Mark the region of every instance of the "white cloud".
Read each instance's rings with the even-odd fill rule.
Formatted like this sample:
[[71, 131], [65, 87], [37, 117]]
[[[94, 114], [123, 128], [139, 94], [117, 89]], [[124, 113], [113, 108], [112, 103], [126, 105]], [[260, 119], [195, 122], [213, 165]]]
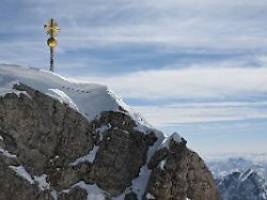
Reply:
[[[106, 84], [112, 89], [125, 98], [137, 98], [136, 102], [135, 109], [144, 115], [145, 118], [153, 124], [159, 126], [164, 126], [169, 124], [202, 122], [229, 121], [267, 118], [267, 111], [266, 107], [267, 103], [262, 101], [262, 97], [266, 96], [267, 92], [267, 67], [255, 68], [244, 68], [238, 67], [234, 68], [220, 67], [192, 67], [190, 68], [168, 70], [170, 69], [144, 71], [102, 78], [98, 77], [76, 77], [80, 80], [86, 80], [90, 82], [100, 82]], [[147, 99], [152, 102], [159, 100], [164, 103], [159, 106], [152, 104], [148, 106], [138, 106], [139, 100]], [[173, 103], [167, 103], [170, 99]]]
[[21, 6], [29, 11], [31, 15], [38, 17], [34, 20], [30, 20], [24, 16], [17, 17], [18, 23], [3, 32], [13, 31], [19, 33], [30, 33], [40, 34], [42, 25], [51, 15], [57, 18], [62, 29], [60, 36], [62, 39], [64, 48], [69, 48], [76, 49], [81, 47], [123, 43], [151, 43], [161, 45], [166, 47], [193, 48], [191, 47], [206, 48], [250, 49], [252, 48], [265, 47], [267, 43], [266, 36], [266, 9], [267, 5], [265, 1], [256, 0], [252, 1], [240, 0], [235, 1], [225, 0], [204, 0], [200, 1], [192, 0], [183, 1], [169, 0], [162, 2], [154, 0], [147, 0], [125, 1], [121, 0], [107, 1], [91, 1], [79, 0], [66, 2], [65, 0], [53, 1], [40, 1], [24, 0]]
[[210, 102], [212, 103], [208, 103], [180, 104], [174, 105], [152, 106], [135, 106], [134, 108], [144, 116], [148, 121], [154, 125], [159, 126], [172, 126], [183, 123], [223, 122], [224, 121], [250, 120], [253, 119], [267, 119], [267, 111], [264, 107], [266, 108], [267, 102], [259, 102], [255, 103], [245, 102], [233, 102], [219, 104]]
[[263, 95], [267, 93], [267, 67], [255, 68], [250, 68], [238, 67], [234, 68], [218, 67], [190, 67], [192, 68], [176, 69], [170, 69], [143, 71], [108, 77], [76, 77], [83, 80], [105, 83], [124, 97], [133, 98], [162, 99], [194, 99], [198, 100], [205, 99], [221, 99], [221, 100], [229, 98], [234, 99], [244, 97], [256, 97], [259, 95]]
[[[4, 1], [0, 9], [1, 25], [9, 28], [0, 30], [1, 38], [0, 61], [5, 62], [36, 66], [48, 58], [48, 51], [45, 44], [46, 38], [43, 29], [43, 25], [49, 17], [55, 17], [62, 30], [58, 37], [59, 44], [57, 58], [57, 63], [64, 63], [58, 59], [67, 60], [71, 66], [80, 65], [86, 66], [91, 64], [91, 60], [97, 60], [96, 64], [102, 61], [101, 52], [105, 53], [102, 48], [111, 49], [115, 47], [120, 49], [120, 45], [128, 49], [136, 46], [140, 48], [148, 46], [160, 52], [170, 50], [178, 55], [190, 49], [196, 52], [211, 54], [215, 51], [222, 54], [226, 52], [230, 54], [241, 52], [252, 56], [264, 53], [267, 44], [266, 33], [267, 35], [266, 12], [267, 5], [265, 1], [257, 0], [253, 1], [241, 0], [234, 1], [226, 0], [204, 0], [200, 1], [194, 0], [179, 1], [169, 0], [162, 2], [154, 0], [115, 0], [111, 1], [87, 0], [68, 1], [64, 0], [51, 1], [43, 0], [38, 1], [30, 0], [23, 0], [18, 5], [8, 1]], [[97, 55], [93, 54], [89, 58], [85, 53], [88, 49], [88, 53], [99, 52]], [[110, 60], [109, 66], [114, 64], [114, 60]], [[24, 12], [14, 12], [18, 9]], [[7, 17], [12, 15], [12, 21]]]
[[[153, 0], [146, 0], [144, 1], [116, 1], [112, 4], [96, 4], [96, 8], [92, 7], [88, 12], [94, 16], [98, 16], [102, 12], [101, 18], [97, 18], [103, 23], [98, 24], [97, 21], [94, 25], [76, 20], [77, 27], [66, 27], [66, 39], [77, 41], [84, 41], [93, 45], [105, 44], [130, 43], [150, 43], [160, 45], [167, 47], [192, 48], [238, 49], [248, 49], [261, 47], [265, 47], [267, 43], [266, 36], [266, 25], [265, 20], [266, 16], [262, 10], [267, 4], [261, 1], [255, 1], [252, 2], [241, 0], [233, 2], [229, 0], [209, 1], [211, 0], [199, 1], [192, 0], [188, 1], [180, 1], [168, 0], [163, 3]], [[83, 21], [82, 17], [85, 13], [81, 12], [75, 17]], [[78, 42], [74, 45], [85, 45], [81, 42]], [[98, 11], [98, 15], [94, 12], [94, 8]], [[85, 20], [90, 17], [84, 16]], [[73, 44], [72, 48], [75, 48]]]

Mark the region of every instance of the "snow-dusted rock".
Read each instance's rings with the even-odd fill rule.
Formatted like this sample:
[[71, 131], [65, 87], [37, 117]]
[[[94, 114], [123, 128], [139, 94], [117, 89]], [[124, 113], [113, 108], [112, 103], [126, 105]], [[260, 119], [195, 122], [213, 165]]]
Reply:
[[[218, 200], [217, 191], [211, 175], [203, 162], [197, 154], [187, 149], [185, 140], [176, 133], [166, 139], [160, 131], [153, 128], [137, 113], [124, 104], [122, 100], [104, 86], [95, 84], [85, 84], [71, 82], [55, 74], [49, 72], [15, 66], [0, 65], [0, 137], [0, 200], [24, 200], [28, 199], [45, 200], [55, 199], [64, 200], [79, 200], [88, 199], [93, 200], [110, 199], [117, 200], [166, 199], [179, 200], [187, 197], [193, 200]], [[9, 194], [14, 191], [12, 196]]]
[[168, 138], [164, 141], [159, 150], [155, 152], [148, 165], [152, 172], [146, 189], [147, 193], [151, 194], [157, 199], [165, 200], [174, 199], [184, 199], [188, 198], [197, 200], [216, 199], [220, 199], [216, 189], [211, 173], [206, 166], [204, 162], [198, 155], [187, 148], [185, 139], [181, 138], [176, 132]]

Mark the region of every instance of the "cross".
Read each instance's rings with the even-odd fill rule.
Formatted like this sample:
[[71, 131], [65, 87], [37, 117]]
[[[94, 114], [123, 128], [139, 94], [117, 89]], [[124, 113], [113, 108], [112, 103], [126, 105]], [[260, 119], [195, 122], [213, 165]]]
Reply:
[[54, 54], [54, 50], [57, 45], [57, 41], [55, 37], [57, 36], [57, 34], [60, 30], [60, 29], [57, 23], [52, 17], [44, 26], [46, 32], [50, 37], [47, 41], [47, 45], [49, 46], [50, 50], [50, 71], [54, 72], [54, 59], [55, 55]]

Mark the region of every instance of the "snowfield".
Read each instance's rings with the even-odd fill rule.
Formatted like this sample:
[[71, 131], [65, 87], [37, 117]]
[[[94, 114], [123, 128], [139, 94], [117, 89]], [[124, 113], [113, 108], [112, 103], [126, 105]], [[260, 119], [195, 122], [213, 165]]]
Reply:
[[106, 111], [121, 111], [121, 109], [128, 111], [132, 118], [133, 118], [142, 125], [149, 127], [151, 126], [141, 117], [139, 113], [135, 112], [128, 106], [124, 103], [122, 99], [112, 92], [107, 86], [99, 84], [89, 83], [80, 83], [77, 81], [71, 81], [55, 73], [48, 71], [40, 69], [23, 67], [21, 66], [0, 64], [0, 95], [4, 95], [7, 93], [13, 93], [20, 95], [20, 91], [13, 90], [13, 85], [20, 82], [29, 86], [60, 101], [65, 103], [82, 114], [90, 121], [97, 117], [101, 112]]

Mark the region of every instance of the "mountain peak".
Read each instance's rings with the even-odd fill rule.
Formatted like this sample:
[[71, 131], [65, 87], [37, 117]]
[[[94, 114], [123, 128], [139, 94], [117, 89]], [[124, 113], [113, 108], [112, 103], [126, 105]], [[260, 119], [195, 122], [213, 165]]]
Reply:
[[147, 126], [151, 126], [140, 116], [140, 114], [133, 111], [130, 107], [126, 105], [120, 97], [113, 92], [106, 86], [101, 84], [80, 82], [72, 80], [70, 80], [50, 71], [34, 68], [25, 67], [16, 65], [8, 65], [2, 64], [0, 67], [1, 80], [0, 81], [0, 91], [2, 95], [7, 92], [14, 92], [13, 86], [19, 82], [24, 84], [32, 88], [59, 100], [60, 102], [65, 103], [79, 111], [82, 114], [89, 120], [92, 120], [99, 115], [102, 111], [125, 111], [139, 122]]
[[[219, 198], [212, 176], [204, 162], [197, 154], [186, 147], [186, 141], [176, 133], [164, 139], [163, 133], [152, 127], [105, 86], [96, 84], [72, 82], [51, 72], [29, 68], [14, 66], [0, 65], [0, 89], [1, 93], [0, 106], [0, 199], [16, 199], [25, 200], [32, 199], [45, 200], [49, 199], [70, 200], [84, 200], [88, 199], [99, 200], [103, 199], [122, 200], [138, 200], [145, 199], [176, 200], [185, 199], [198, 200], [203, 199], [218, 200]], [[10, 198], [10, 190], [16, 190], [15, 194]]]

